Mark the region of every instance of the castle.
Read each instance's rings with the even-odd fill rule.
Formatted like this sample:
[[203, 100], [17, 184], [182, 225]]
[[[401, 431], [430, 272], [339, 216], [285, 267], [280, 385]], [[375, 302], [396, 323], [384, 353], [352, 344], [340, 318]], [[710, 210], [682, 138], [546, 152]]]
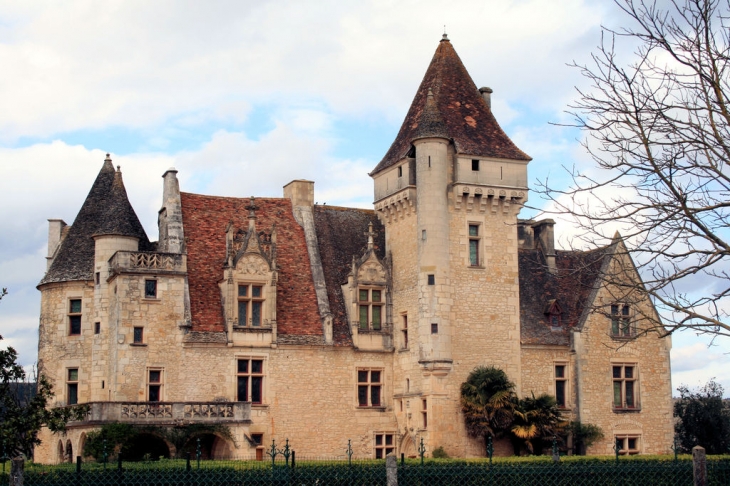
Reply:
[[[284, 187], [283, 197], [221, 197], [180, 192], [175, 168], [164, 173], [158, 242], [150, 242], [127, 198], [121, 172], [107, 158], [72, 226], [50, 219], [47, 272], [40, 284], [39, 368], [55, 385], [57, 405], [89, 403], [87, 419], [72, 423], [63, 435], [43, 430], [35, 461], [61, 462], [80, 454], [88, 433], [111, 421], [170, 428], [190, 424], [225, 424], [232, 434], [209, 433], [203, 442], [205, 457], [262, 456], [264, 447], [287, 440], [298, 455], [343, 456], [350, 439], [354, 457], [379, 458], [391, 453], [415, 456], [422, 439], [427, 452], [441, 446], [452, 457], [484, 456], [484, 442], [467, 434], [460, 406], [460, 385], [477, 365], [493, 365], [507, 372], [519, 396], [554, 394], [566, 417], [600, 426], [606, 436], [587, 452], [610, 455], [617, 443], [621, 453], [668, 453], [673, 439], [669, 339], [637, 333], [636, 316], [656, 313], [650, 301], [619, 301], [601, 276], [617, 265], [630, 269], [629, 278], [639, 280], [618, 238], [610, 245], [585, 252], [555, 250], [552, 222], [517, 219], [528, 196], [527, 166], [531, 159], [506, 136], [490, 110], [491, 88], [477, 89], [446, 35], [440, 42], [393, 145], [370, 174], [374, 182], [374, 210], [315, 205], [313, 181], [295, 180]], [[496, 443], [497, 453], [511, 454], [510, 444]]]

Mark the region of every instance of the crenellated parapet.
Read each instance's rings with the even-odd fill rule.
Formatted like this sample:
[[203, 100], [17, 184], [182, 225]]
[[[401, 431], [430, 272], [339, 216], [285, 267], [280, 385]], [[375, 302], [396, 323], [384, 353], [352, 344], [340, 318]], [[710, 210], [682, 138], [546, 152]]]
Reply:
[[486, 187], [481, 185], [455, 184], [452, 190], [452, 194], [455, 210], [464, 210], [468, 212], [477, 211], [481, 213], [502, 214], [507, 215], [511, 213], [516, 214], [521, 208], [527, 200], [527, 191], [518, 189], [491, 187]]
[[387, 224], [398, 221], [415, 214], [416, 207], [417, 193], [415, 185], [411, 185], [375, 203], [374, 208], [381, 222]]

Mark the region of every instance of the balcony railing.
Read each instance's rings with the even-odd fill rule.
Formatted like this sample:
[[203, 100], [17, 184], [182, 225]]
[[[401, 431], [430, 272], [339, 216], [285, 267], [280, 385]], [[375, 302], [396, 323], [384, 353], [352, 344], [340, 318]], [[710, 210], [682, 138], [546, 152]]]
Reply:
[[87, 422], [119, 422], [139, 424], [162, 425], [176, 425], [210, 423], [240, 423], [251, 422], [251, 402], [92, 402], [85, 404], [90, 407], [84, 421], [71, 423], [77, 425]]
[[142, 252], [118, 251], [109, 259], [109, 269], [110, 275], [118, 274], [123, 272], [162, 273], [181, 273], [186, 271], [186, 255], [173, 253]]

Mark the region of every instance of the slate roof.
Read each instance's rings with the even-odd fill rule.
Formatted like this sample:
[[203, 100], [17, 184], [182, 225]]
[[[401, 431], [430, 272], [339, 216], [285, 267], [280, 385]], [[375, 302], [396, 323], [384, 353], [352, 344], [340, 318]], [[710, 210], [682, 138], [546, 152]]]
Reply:
[[128, 199], [120, 171], [115, 171], [108, 155], [84, 203], [62, 242], [54, 261], [39, 285], [54, 282], [85, 280], [93, 280], [95, 247], [93, 236], [106, 234], [139, 237], [139, 251], [153, 251], [154, 246], [149, 240], [137, 216]]
[[[248, 229], [249, 198], [218, 197], [185, 193], [181, 193], [183, 223], [186, 237], [188, 277], [193, 332], [225, 332], [225, 324], [219, 282], [223, 279], [226, 254], [226, 229], [230, 220], [239, 229]], [[294, 219], [290, 200], [279, 198], [256, 198], [256, 230], [269, 232], [276, 224], [278, 277], [277, 288], [277, 330], [280, 337], [285, 340], [287, 334], [316, 336], [315, 341], [322, 341], [322, 328], [303, 228]]]
[[373, 175], [393, 165], [405, 157], [410, 150], [413, 140], [424, 136], [423, 123], [433, 119], [433, 116], [422, 117], [427, 103], [429, 88], [433, 93], [435, 104], [445, 124], [447, 138], [453, 139], [457, 153], [480, 156], [528, 161], [532, 159], [517, 147], [502, 130], [448, 39], [444, 38], [440, 43], [425, 74], [398, 134], [395, 140], [382, 160], [370, 174]]
[[351, 270], [353, 256], [359, 259], [367, 249], [367, 236], [369, 223], [373, 223], [375, 253], [382, 261], [384, 257], [385, 241], [385, 230], [373, 210], [325, 206], [315, 206], [314, 211], [315, 228], [317, 233], [319, 250], [326, 282], [330, 310], [333, 315], [333, 338], [335, 345], [348, 345], [352, 344], [341, 285], [347, 282], [348, 275]]
[[[573, 251], [556, 251], [557, 274], [548, 273], [543, 254], [539, 249], [531, 250], [520, 249], [518, 254], [519, 270], [521, 336], [521, 344], [570, 345], [570, 330], [582, 325], [581, 318], [586, 307], [590, 302], [591, 294], [598, 283], [602, 264], [609, 254], [611, 246], [585, 252]], [[548, 317], [545, 313], [547, 305], [554, 298], [562, 310], [559, 331], [552, 330]]]

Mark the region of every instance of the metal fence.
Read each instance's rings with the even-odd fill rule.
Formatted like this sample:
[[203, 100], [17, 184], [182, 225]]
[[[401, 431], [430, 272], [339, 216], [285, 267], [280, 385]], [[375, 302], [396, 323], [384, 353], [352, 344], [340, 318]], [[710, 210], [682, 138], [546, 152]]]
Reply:
[[[290, 458], [279, 457], [269, 461], [241, 460], [222, 461], [190, 460], [166, 460], [142, 462], [116, 462], [108, 464], [93, 462], [48, 466], [29, 463], [21, 467], [16, 464], [16, 471], [3, 471], [0, 481], [4, 484], [30, 486], [178, 486], [195, 485], [208, 486], [285, 485], [384, 486], [392, 484], [394, 478], [400, 486], [536, 485], [545, 486], [657, 485], [693, 485], [693, 462], [691, 457], [669, 458], [622, 458], [618, 462], [611, 458], [573, 457], [554, 462], [548, 458], [529, 460], [476, 460], [435, 459], [390, 461], [387, 467], [385, 460], [325, 460], [309, 458], [298, 458], [293, 454]], [[730, 485], [730, 456], [707, 457], [706, 477], [708, 486]]]

